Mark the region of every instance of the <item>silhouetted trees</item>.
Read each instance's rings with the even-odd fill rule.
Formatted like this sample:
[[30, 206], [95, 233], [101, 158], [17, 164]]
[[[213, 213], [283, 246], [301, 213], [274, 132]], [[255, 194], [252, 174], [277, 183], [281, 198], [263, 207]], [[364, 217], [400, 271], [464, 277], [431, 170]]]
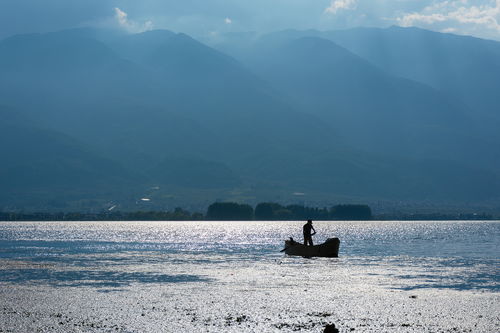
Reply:
[[171, 212], [167, 211], [146, 211], [124, 212], [112, 212], [90, 213], [73, 212], [45, 213], [15, 213], [11, 212], [7, 213], [0, 212], [0, 221], [176, 221], [199, 220], [205, 219], [202, 213], [191, 213], [181, 208], [175, 208], [175, 210]]
[[259, 203], [255, 209], [255, 220], [304, 220], [308, 219], [321, 220], [368, 220], [372, 219], [372, 213], [370, 207], [366, 205], [338, 205], [334, 206], [329, 209], [325, 208], [308, 207], [301, 205], [293, 205], [283, 206], [277, 203], [271, 203]]
[[255, 211], [255, 219], [258, 220], [275, 220], [276, 218], [275, 212], [280, 210], [284, 210], [282, 206], [276, 203], [260, 203], [256, 206]]
[[232, 202], [224, 202], [222, 203], [214, 203], [209, 206], [207, 211], [206, 218], [208, 220], [219, 220], [223, 221], [230, 220], [253, 220], [254, 216], [254, 212], [253, 208], [249, 205], [245, 204], [240, 204]]
[[366, 205], [345, 204], [334, 206], [328, 209], [324, 208], [309, 207], [301, 205], [292, 205], [284, 206], [273, 202], [260, 203], [253, 209], [250, 205], [231, 202], [218, 202], [210, 205], [205, 215], [201, 213], [192, 213], [181, 208], [176, 208], [172, 211], [105, 212], [97, 213], [65, 212], [53, 213], [28, 213], [0, 212], [0, 221], [189, 221], [214, 220], [229, 221], [233, 220], [244, 221], [256, 220], [263, 221], [318, 220], [370, 220], [374, 218], [378, 220], [493, 220], [493, 216], [486, 214], [442, 214], [438, 213], [418, 214], [412, 214], [380, 215], [373, 217], [370, 207]]
[[372, 213], [370, 207], [366, 205], [337, 205], [332, 207], [330, 211], [330, 216], [332, 220], [368, 220], [372, 219]]

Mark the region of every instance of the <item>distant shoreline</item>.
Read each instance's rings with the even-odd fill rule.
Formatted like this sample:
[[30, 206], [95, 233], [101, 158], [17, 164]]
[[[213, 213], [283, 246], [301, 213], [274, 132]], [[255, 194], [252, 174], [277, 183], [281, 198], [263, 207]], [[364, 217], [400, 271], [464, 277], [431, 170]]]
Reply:
[[317, 221], [437, 221], [498, 220], [500, 217], [496, 217], [483, 213], [396, 213], [374, 214], [368, 205], [356, 204], [340, 204], [327, 208], [309, 207], [301, 205], [292, 205], [284, 206], [280, 204], [271, 202], [258, 203], [254, 208], [247, 204], [241, 204], [233, 202], [215, 202], [208, 207], [205, 214], [198, 212], [190, 212], [179, 207], [171, 211], [134, 211], [130, 212], [110, 210], [97, 212], [0, 212], [0, 221], [302, 221], [311, 219]]
[[[213, 219], [200, 218], [201, 214], [189, 217], [187, 216], [180, 216], [176, 217], [165, 215], [161, 212], [146, 212], [114, 213], [112, 214], [104, 213], [9, 213], [0, 212], [0, 222], [75, 222], [79, 221], [84, 222], [115, 222], [124, 221], [129, 222], [136, 221], [147, 222], [170, 221], [197, 221], [201, 222], [212, 221], [218, 221]], [[490, 215], [482, 214], [459, 214], [455, 215], [441, 214], [417, 214], [413, 215], [375, 215], [370, 219], [315, 219], [315, 221], [335, 222], [338, 221], [428, 221], [500, 221], [500, 217], [494, 217]], [[260, 221], [283, 222], [300, 221], [305, 219], [277, 219], [271, 220], [259, 219], [243, 220], [239, 219], [231, 220], [221, 220], [222, 221]]]

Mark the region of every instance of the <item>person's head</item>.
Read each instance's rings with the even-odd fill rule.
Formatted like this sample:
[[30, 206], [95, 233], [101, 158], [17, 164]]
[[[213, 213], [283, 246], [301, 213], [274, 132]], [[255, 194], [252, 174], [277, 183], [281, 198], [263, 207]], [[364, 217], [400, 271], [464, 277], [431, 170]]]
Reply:
[[312, 224], [312, 220], [309, 219], [307, 222], [308, 224]]

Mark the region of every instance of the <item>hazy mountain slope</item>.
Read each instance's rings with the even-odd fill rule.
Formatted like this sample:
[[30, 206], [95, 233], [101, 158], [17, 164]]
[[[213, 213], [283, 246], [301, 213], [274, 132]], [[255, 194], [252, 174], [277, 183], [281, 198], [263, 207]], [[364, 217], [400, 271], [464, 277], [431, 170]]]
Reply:
[[106, 193], [110, 196], [125, 188], [132, 189], [139, 181], [138, 177], [124, 170], [119, 164], [98, 155], [88, 147], [67, 135], [38, 127], [36, 124], [21, 116], [17, 110], [0, 106], [0, 155], [4, 157], [0, 166], [0, 182], [2, 189], [0, 196], [0, 207], [8, 204], [22, 207], [29, 198], [43, 204], [56, 198], [63, 200], [64, 196], [72, 197], [77, 196], [81, 199], [97, 198]]
[[[184, 116], [192, 117], [206, 129], [206, 142], [212, 143], [211, 147], [191, 156], [214, 159], [227, 165], [248, 183], [262, 180], [277, 181], [286, 186], [303, 173], [305, 169], [285, 177], [280, 175], [282, 169], [289, 169], [293, 165], [301, 166], [303, 161], [314, 159], [322, 154], [334, 154], [342, 145], [333, 131], [314, 117], [299, 113], [282, 100], [268, 84], [256, 76], [232, 58], [202, 44], [183, 34], [171, 35], [166, 40], [164, 35], [158, 34], [161, 42], [153, 43], [148, 55], [147, 49], [141, 50], [141, 64], [156, 74], [165, 84], [166, 89], [175, 92], [172, 101]], [[149, 33], [133, 36], [129, 42], [133, 43], [142, 36], [150, 40]], [[184, 132], [188, 138], [199, 133], [199, 131]], [[194, 149], [186, 149], [186, 155]]]
[[[286, 129], [288, 137], [294, 135], [293, 129], [300, 129], [303, 123], [310, 123], [313, 127], [314, 120], [297, 113], [283, 101], [273, 95], [272, 89], [233, 59], [198, 42], [183, 34], [173, 35], [165, 39], [163, 33], [154, 34], [150, 33], [130, 36], [132, 44], [151, 45], [150, 49], [142, 49], [145, 61], [140, 64], [130, 62], [100, 42], [80, 36], [81, 32], [77, 31], [76, 37], [67, 32], [39, 35], [13, 37], [0, 43], [0, 68], [3, 75], [0, 81], [7, 89], [3, 91], [4, 100], [28, 109], [37, 110], [43, 109], [44, 119], [49, 119], [51, 124], [80, 133], [81, 129], [104, 126], [108, 132], [102, 132], [104, 136], [112, 135], [114, 117], [119, 124], [121, 114], [138, 114], [142, 112], [145, 118], [149, 118], [149, 126], [156, 126], [161, 131], [163, 113], [171, 115], [165, 118], [176, 118], [180, 115], [201, 122], [213, 132], [217, 132], [226, 137], [246, 131], [248, 136], [260, 141], [268, 136], [279, 137]], [[277, 120], [286, 114], [288, 121], [275, 127], [259, 120], [263, 116]], [[238, 135], [242, 140], [240, 144], [250, 145], [251, 140]], [[64, 58], [65, 65], [61, 65], [58, 57]], [[147, 39], [149, 43], [142, 43], [141, 38]], [[242, 126], [251, 123], [254, 128]], [[158, 36], [159, 42], [150, 41]], [[16, 57], [20, 54], [25, 54], [20, 58]], [[264, 130], [267, 135], [260, 135]]]
[[[121, 58], [104, 44], [96, 40], [81, 36], [79, 31], [72, 33], [64, 31], [59, 33], [39, 34], [14, 36], [0, 42], [0, 100], [7, 104], [34, 111], [34, 117], [38, 111], [40, 120], [55, 123], [65, 120], [70, 123], [75, 123], [82, 111], [89, 113], [98, 105], [102, 109], [135, 103], [139, 101], [143, 104], [157, 94], [147, 72], [138, 65]], [[65, 127], [67, 123], [61, 123], [61, 127]]]
[[334, 41], [368, 60], [392, 74], [425, 83], [450, 94], [459, 100], [465, 102], [474, 112], [493, 119], [500, 120], [498, 97], [498, 87], [500, 87], [500, 43], [471, 37], [440, 33], [414, 28], [391, 27], [387, 29], [357, 29], [326, 32], [321, 35]]
[[[121, 161], [130, 169], [150, 173], [151, 182], [156, 180], [155, 165], [166, 159], [192, 157], [229, 163], [234, 167], [251, 164], [253, 156], [261, 154], [276, 155], [284, 149], [293, 154], [295, 149], [305, 147], [305, 156], [313, 156], [314, 152], [328, 150], [336, 143], [334, 135], [318, 121], [296, 112], [288, 105], [274, 96], [262, 81], [231, 58], [205, 46], [185, 35], [174, 35], [165, 40], [162, 33], [130, 36], [133, 44], [142, 37], [148, 39], [151, 49], [143, 49], [144, 63], [138, 64], [127, 61], [102, 43], [82, 37], [80, 30], [74, 37], [68, 32], [12, 38], [2, 42], [1, 69], [23, 83], [18, 86], [10, 86], [9, 100], [24, 108], [25, 113], [38, 114], [47, 126], [70, 133], [100, 149], [103, 154]], [[306, 126], [315, 130], [316, 136], [305, 139], [300, 131]], [[58, 56], [64, 57], [67, 64], [60, 68]], [[46, 79], [44, 74], [53, 72], [61, 75]], [[16, 59], [16, 54], [29, 53], [22, 59]], [[81, 59], [81, 51], [91, 55]], [[161, 39], [157, 43], [150, 41], [156, 36]], [[17, 76], [17, 71], [24, 68], [24, 74]], [[2, 82], [9, 86], [9, 79]], [[81, 84], [83, 73], [85, 85]], [[24, 89], [31, 85], [34, 89]], [[44, 60], [38, 59], [40, 53]]]
[[464, 102], [474, 114], [497, 122], [499, 118], [496, 91], [500, 83], [500, 43], [496, 41], [436, 32], [415, 28], [390, 27], [385, 29], [375, 28], [356, 28], [347, 30], [329, 31], [305, 30], [307, 31], [286, 30], [268, 34], [259, 38], [251, 34], [239, 34], [236, 42], [231, 34], [214, 45], [218, 48], [243, 60], [252, 59], [256, 40], [260, 44], [275, 47], [287, 41], [304, 37], [319, 37], [328, 39], [369, 61], [391, 75], [406, 78], [429, 85], [455, 98], [458, 103]]
[[197, 158], [167, 158], [154, 169], [151, 173], [156, 175], [157, 182], [168, 186], [173, 186], [203, 189], [212, 188], [212, 189], [229, 188], [233, 188], [241, 185], [241, 180], [238, 175], [225, 164]]
[[[161, 103], [156, 112], [144, 111], [150, 116], [147, 121], [150, 127], [143, 134], [147, 136], [154, 132], [158, 133], [157, 142], [165, 142], [167, 155], [158, 149], [156, 156], [189, 155], [206, 159], [213, 159], [236, 166], [246, 165], [252, 161], [244, 156], [258, 154], [273, 154], [289, 147], [305, 146], [310, 152], [327, 150], [338, 145], [335, 134], [314, 118], [297, 112], [287, 103], [278, 97], [269, 85], [249, 71], [234, 59], [202, 44], [187, 35], [158, 31], [128, 36], [120, 40], [120, 47], [114, 46], [121, 56], [135, 59], [153, 75], [161, 90]], [[175, 135], [186, 139], [175, 141], [176, 152], [168, 147], [168, 141], [159, 141], [162, 130], [161, 124], [174, 124], [181, 119], [186, 124], [190, 118], [192, 128], [184, 127], [165, 129], [165, 136]], [[304, 139], [301, 132], [304, 126], [315, 129], [317, 136]], [[129, 50], [137, 43], [143, 46], [140, 51], [140, 56], [130, 56]], [[191, 146], [182, 144], [194, 138], [198, 138]]]
[[467, 115], [468, 110], [431, 88], [413, 81], [398, 78], [387, 74], [367, 61], [325, 39], [314, 37], [305, 37], [277, 44], [282, 45], [274, 48], [265, 47], [263, 52], [254, 58], [252, 65], [261, 75], [269, 80], [276, 88], [280, 89], [304, 109], [328, 121], [348, 142], [368, 151], [380, 152], [424, 158], [447, 158], [454, 159], [462, 150], [471, 148], [466, 146], [470, 139], [464, 130], [471, 128], [471, 122]]
[[165, 44], [168, 44], [169, 40], [176, 35], [175, 33], [167, 30], [154, 30], [152, 31], [148, 31], [136, 34], [125, 34], [121, 36], [109, 35], [107, 37], [103, 36], [97, 36], [97, 38], [103, 42], [119, 54], [124, 58], [138, 63], [142, 63], [146, 61], [152, 51]]
[[[44, 134], [9, 125], [11, 136], [39, 137], [45, 148], [64, 152], [74, 150], [90, 175], [82, 174], [81, 179], [114, 179], [114, 167], [99, 166], [100, 173], [94, 175], [92, 157], [103, 156], [124, 166], [130, 174], [140, 174], [139, 187], [145, 189], [158, 187], [195, 190], [218, 189], [245, 191], [250, 194], [307, 192], [324, 196], [343, 195], [360, 198], [427, 199], [478, 199], [498, 195], [500, 187], [496, 176], [475, 166], [453, 165], [453, 172], [446, 173], [450, 157], [438, 154], [446, 144], [438, 135], [448, 128], [431, 129], [444, 120], [458, 129], [468, 118], [457, 117], [456, 109], [431, 88], [406, 80], [396, 79], [329, 41], [315, 38], [294, 40], [281, 45], [270, 43], [263, 49], [266, 53], [253, 64], [269, 82], [263, 79], [236, 60], [185, 35], [162, 31], [133, 35], [74, 30], [57, 33], [14, 37], [0, 42], [0, 94], [0, 98], [18, 107], [28, 120], [35, 119], [38, 128], [46, 128], [51, 133], [62, 132], [84, 143], [85, 150], [74, 140], [64, 136], [59, 140], [45, 138]], [[69, 175], [83, 173], [80, 169], [73, 170], [74, 160], [55, 159], [54, 163], [69, 173], [60, 184], [72, 184]], [[351, 143], [372, 144], [371, 154], [352, 148]], [[414, 145], [413, 135], [426, 140], [422, 147]], [[133, 184], [113, 199], [124, 200]], [[19, 153], [28, 157], [31, 153], [20, 145]], [[434, 149], [434, 155], [419, 154], [418, 148], [424, 151]], [[108, 190], [117, 190], [119, 186], [104, 184]], [[17, 144], [7, 153], [16, 156]], [[45, 166], [48, 162], [40, 160], [33, 165]], [[57, 193], [69, 193], [65, 187]], [[412, 150], [409, 154], [402, 154], [404, 149]], [[352, 143], [341, 139], [339, 132]], [[65, 142], [74, 148], [60, 146]]]
[[[374, 64], [319, 36], [327, 35], [317, 31], [296, 31], [290, 30], [266, 35], [257, 40], [252, 36], [245, 42], [234, 43], [231, 39], [219, 47], [239, 57], [302, 109], [328, 121], [335, 130], [346, 142], [364, 150], [376, 153], [411, 158], [407, 160], [399, 158], [360, 158], [358, 165], [369, 166], [360, 173], [352, 169], [350, 174], [337, 171], [338, 179], [355, 179], [359, 182], [372, 184], [364, 190], [366, 194], [373, 188], [384, 189], [385, 193], [413, 194], [419, 196], [434, 195], [439, 192], [451, 198], [459, 188], [472, 190], [479, 196], [492, 194], [487, 179], [497, 185], [500, 157], [497, 150], [498, 140], [483, 135], [484, 125], [478, 118], [474, 117], [471, 110], [449, 95], [424, 84], [394, 76]], [[322, 169], [332, 158], [325, 157], [311, 162], [309, 170]], [[333, 181], [328, 176], [315, 180], [315, 172], [310, 172], [306, 182], [310, 184]], [[345, 184], [332, 182], [334, 188], [344, 188]], [[376, 184], [377, 174], [382, 182]], [[342, 160], [353, 161], [352, 157]], [[445, 172], [447, 168], [454, 172]]]

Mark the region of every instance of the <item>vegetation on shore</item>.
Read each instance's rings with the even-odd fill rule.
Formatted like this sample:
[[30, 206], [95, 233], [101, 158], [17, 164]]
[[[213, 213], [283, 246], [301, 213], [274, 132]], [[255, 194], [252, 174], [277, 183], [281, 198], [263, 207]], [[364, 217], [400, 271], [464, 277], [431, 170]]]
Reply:
[[181, 208], [176, 208], [172, 211], [136, 211], [130, 212], [112, 211], [105, 211], [96, 213], [76, 212], [45, 213], [39, 212], [26, 213], [20, 212], [0, 212], [0, 221], [200, 221], [204, 220], [221, 221], [289, 221], [310, 219], [323, 221], [346, 220], [495, 220], [493, 216], [485, 214], [447, 214], [437, 213], [393, 214], [373, 215], [371, 209], [368, 205], [343, 204], [326, 208], [309, 207], [301, 205], [290, 205], [284, 206], [277, 203], [258, 203], [255, 208], [249, 205], [230, 202], [218, 202], [210, 205], [205, 214], [197, 212], [192, 213]]
[[324, 208], [308, 207], [300, 205], [293, 205], [283, 206], [277, 203], [260, 203], [253, 209], [249, 205], [233, 203], [215, 203], [210, 205], [206, 216], [208, 220], [289, 220], [303, 220], [307, 219], [322, 220], [372, 220], [372, 215], [370, 207], [366, 205], [337, 205], [330, 208]]

